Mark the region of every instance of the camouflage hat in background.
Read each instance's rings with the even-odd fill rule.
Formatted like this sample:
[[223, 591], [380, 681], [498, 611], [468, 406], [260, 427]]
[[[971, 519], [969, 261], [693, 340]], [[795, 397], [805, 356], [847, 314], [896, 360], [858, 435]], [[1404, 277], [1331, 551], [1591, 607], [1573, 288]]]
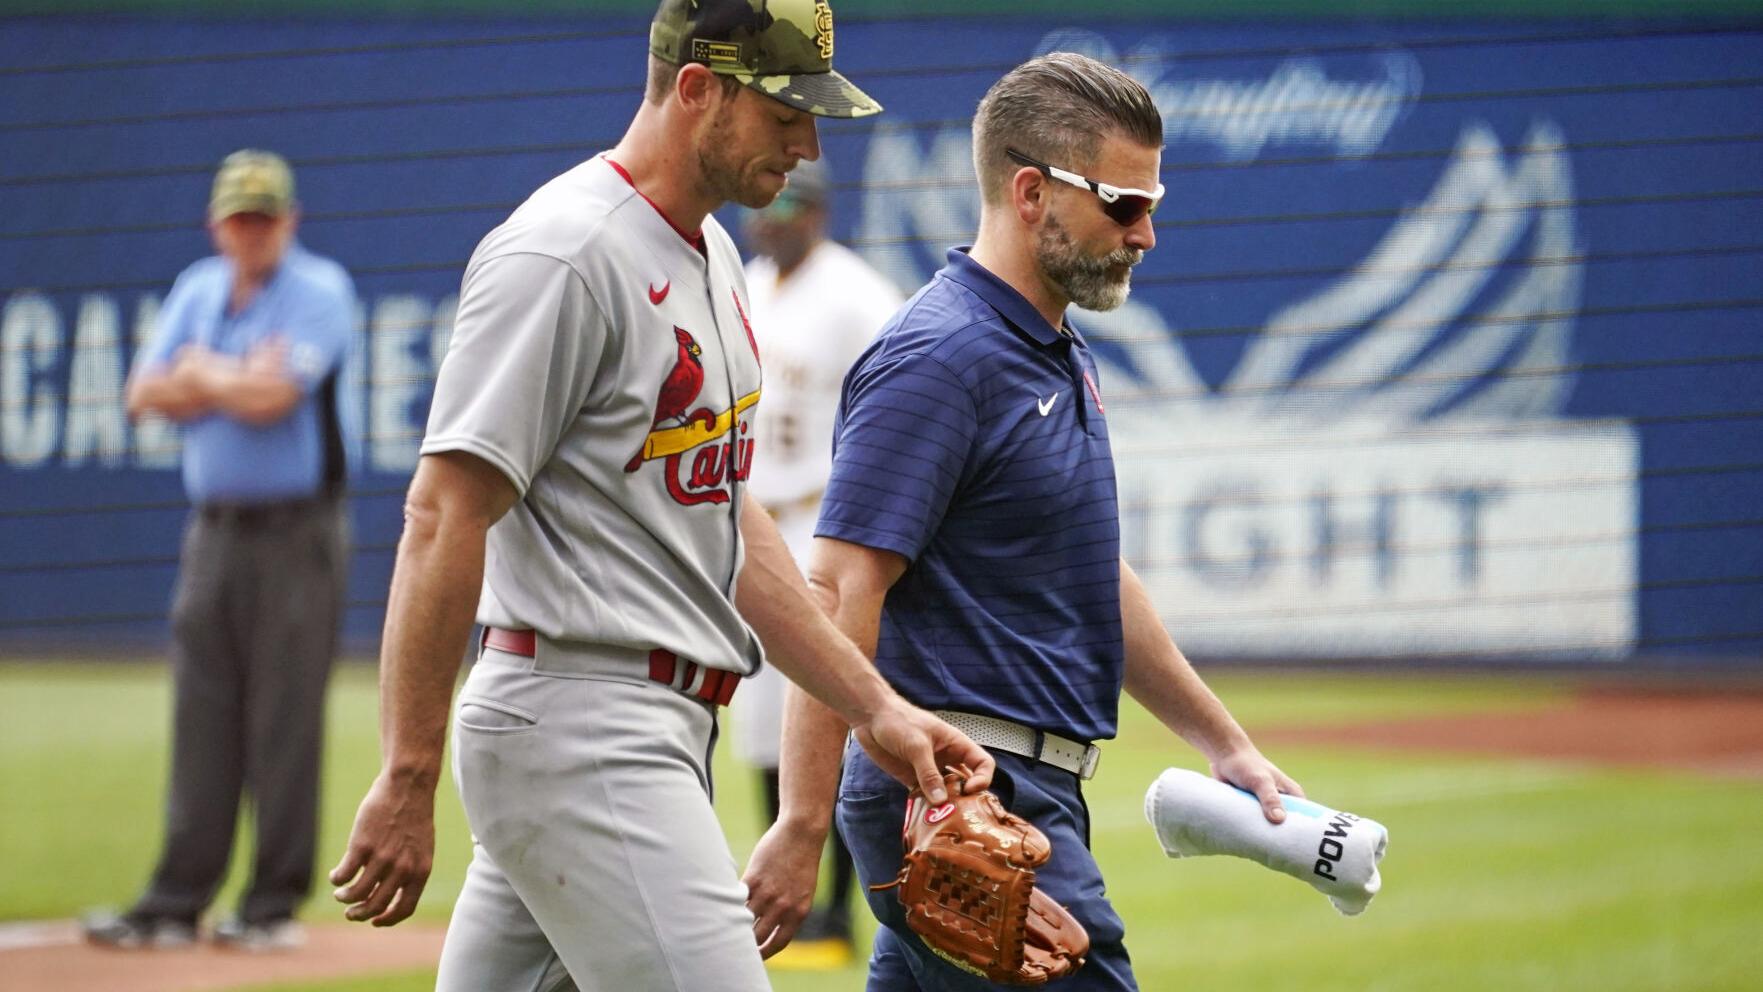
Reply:
[[825, 0], [662, 0], [650, 32], [650, 53], [670, 64], [698, 63], [792, 107], [819, 116], [849, 118], [880, 113], [882, 106], [832, 69], [834, 31], [831, 8]]
[[294, 184], [291, 169], [282, 157], [272, 152], [247, 149], [231, 153], [222, 163], [215, 177], [209, 205], [209, 220], [216, 222], [239, 213], [255, 213], [278, 216], [288, 213], [294, 206]]

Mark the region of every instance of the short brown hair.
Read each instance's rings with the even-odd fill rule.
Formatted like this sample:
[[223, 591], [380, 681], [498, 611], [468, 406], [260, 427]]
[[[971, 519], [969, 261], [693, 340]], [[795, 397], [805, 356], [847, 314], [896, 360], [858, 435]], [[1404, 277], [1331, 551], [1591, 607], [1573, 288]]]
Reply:
[[1146, 88], [1124, 72], [1085, 56], [1066, 52], [1055, 52], [1035, 58], [1011, 70], [989, 89], [978, 106], [973, 126], [975, 168], [985, 203], [999, 202], [1007, 179], [1019, 168], [1005, 153], [1011, 147], [1029, 156], [1067, 168], [1082, 169], [1093, 162], [1095, 151], [1107, 137], [1118, 134], [1149, 148], [1163, 145], [1163, 127], [1160, 113]]

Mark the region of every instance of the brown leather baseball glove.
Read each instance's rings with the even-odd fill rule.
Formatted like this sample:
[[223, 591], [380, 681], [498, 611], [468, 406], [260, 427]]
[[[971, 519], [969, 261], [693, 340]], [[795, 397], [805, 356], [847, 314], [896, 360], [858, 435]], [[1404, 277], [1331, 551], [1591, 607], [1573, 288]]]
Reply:
[[950, 801], [933, 806], [915, 789], [908, 798], [904, 831], [905, 861], [896, 881], [871, 887], [878, 891], [896, 887], [910, 927], [934, 953], [960, 968], [994, 982], [1016, 985], [1038, 985], [1071, 973], [1082, 965], [1090, 940], [1080, 923], [1062, 906], [1035, 887], [1035, 867], [1045, 863], [1051, 853], [1048, 838], [1031, 823], [1007, 811], [991, 791], [961, 795], [961, 786], [971, 772], [957, 765], [944, 774]]

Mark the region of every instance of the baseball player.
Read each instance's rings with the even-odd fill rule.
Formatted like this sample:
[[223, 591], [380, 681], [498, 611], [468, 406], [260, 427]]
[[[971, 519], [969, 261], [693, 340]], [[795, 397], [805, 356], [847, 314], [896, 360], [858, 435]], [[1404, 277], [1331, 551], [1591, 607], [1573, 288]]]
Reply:
[[[1088, 342], [1065, 318], [1069, 304], [1103, 311], [1120, 305], [1128, 294], [1131, 269], [1155, 243], [1151, 214], [1160, 199], [1161, 117], [1143, 85], [1083, 55], [1052, 54], [1021, 65], [995, 84], [978, 107], [973, 136], [983, 209], [975, 245], [950, 251], [947, 266], [886, 326], [846, 379], [810, 581], [837, 621], [907, 698], [940, 712], [997, 756], [993, 789], [1012, 811], [1040, 827], [1052, 844], [1036, 884], [1077, 918], [1092, 940], [1088, 963], [1058, 986], [1071, 991], [1136, 989], [1123, 932], [1087, 843], [1090, 824], [1080, 787], [1098, 765], [1097, 740], [1114, 736], [1122, 687], [1207, 756], [1214, 775], [1255, 793], [1269, 821], [1284, 819], [1279, 793], [1300, 794], [1298, 785], [1263, 757], [1165, 633], [1144, 587], [1119, 556], [1117, 503], [1105, 408]], [[783, 813], [756, 850], [747, 872], [760, 927], [787, 933], [814, 874], [839, 775], [841, 724], [824, 707], [793, 693], [785, 729]], [[860, 753], [845, 749], [836, 805], [839, 825], [865, 884], [890, 881], [899, 870], [906, 791]], [[937, 992], [994, 987], [932, 953], [910, 929], [893, 892], [871, 892], [869, 903], [879, 922], [868, 989]]]
[[[767, 507], [794, 559], [805, 568], [831, 459], [832, 425], [844, 374], [903, 299], [897, 289], [853, 252], [825, 237], [831, 180], [823, 162], [803, 162], [791, 175], [789, 185], [767, 208], [749, 213], [745, 227], [750, 247], [758, 253], [746, 266], [753, 322], [766, 375], [766, 397], [759, 411], [758, 431], [766, 443], [755, 454], [750, 493]], [[779, 746], [786, 679], [768, 666], [747, 682], [733, 705], [733, 736], [737, 756], [760, 770], [766, 801], [767, 826], [776, 819], [779, 806]], [[839, 967], [847, 963], [853, 952], [849, 903], [854, 876], [850, 858], [836, 835], [831, 839], [833, 880], [827, 903], [812, 914], [790, 951], [774, 966]]]
[[813, 0], [664, 0], [652, 25], [646, 96], [620, 143], [547, 183], [479, 244], [464, 274], [455, 332], [439, 376], [390, 592], [382, 658], [382, 769], [361, 805], [346, 853], [331, 876], [349, 919], [390, 926], [411, 915], [433, 858], [433, 800], [458, 657], [476, 616], [483, 626], [481, 653], [460, 693], [454, 720], [453, 767], [476, 847], [441, 956], [439, 990], [759, 990], [768, 988], [743, 885], [710, 804], [710, 762], [719, 706], [768, 658], [840, 714], [891, 773], [937, 788], [939, 763], [986, 759], [982, 748], [897, 696], [813, 605], [768, 515], [744, 490], [758, 439], [752, 427], [762, 381], [738, 256], [709, 212], [728, 200], [759, 208], [776, 197], [797, 161], [819, 156], [815, 116], [861, 117], [881, 108], [832, 69], [832, 13]]

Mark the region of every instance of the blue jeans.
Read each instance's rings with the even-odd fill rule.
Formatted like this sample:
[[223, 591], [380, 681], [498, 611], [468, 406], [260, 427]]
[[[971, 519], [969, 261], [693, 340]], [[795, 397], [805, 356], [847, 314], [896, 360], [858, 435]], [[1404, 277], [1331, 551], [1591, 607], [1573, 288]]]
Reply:
[[[1089, 818], [1076, 775], [1031, 759], [993, 751], [998, 767], [991, 787], [1008, 809], [1038, 826], [1050, 839], [1053, 856], [1037, 872], [1037, 886], [1072, 912], [1089, 934], [1092, 948], [1082, 969], [1048, 986], [1061, 992], [1137, 992], [1124, 940], [1124, 924], [1107, 899], [1100, 870], [1089, 848]], [[869, 905], [879, 924], [870, 965], [867, 992], [970, 992], [1009, 988], [961, 971], [932, 954], [908, 927], [895, 890], [871, 892], [867, 886], [891, 881], [898, 874], [903, 856], [901, 827], [907, 790], [879, 768], [853, 742], [847, 748], [837, 811], [838, 823], [852, 854]]]

